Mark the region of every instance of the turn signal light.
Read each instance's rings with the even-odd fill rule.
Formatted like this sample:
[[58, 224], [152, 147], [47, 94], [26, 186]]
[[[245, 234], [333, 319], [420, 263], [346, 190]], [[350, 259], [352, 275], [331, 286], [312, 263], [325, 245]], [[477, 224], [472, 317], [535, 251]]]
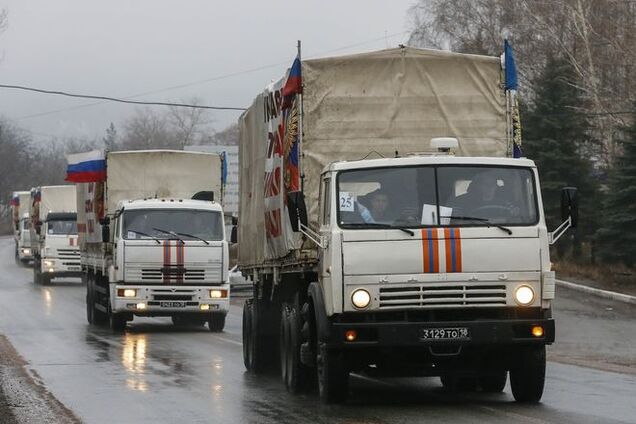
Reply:
[[345, 340], [349, 342], [352, 342], [356, 340], [357, 338], [357, 332], [354, 330], [347, 330], [345, 333]]
[[537, 325], [532, 327], [531, 332], [534, 337], [543, 337], [544, 333], [544, 330], [542, 326], [539, 326]]

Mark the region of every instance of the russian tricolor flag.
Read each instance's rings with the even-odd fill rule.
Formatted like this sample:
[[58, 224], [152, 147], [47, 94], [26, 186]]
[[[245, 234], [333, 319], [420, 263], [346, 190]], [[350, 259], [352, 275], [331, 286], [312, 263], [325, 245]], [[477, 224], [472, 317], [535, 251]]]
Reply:
[[105, 155], [103, 150], [94, 150], [89, 152], [67, 155], [67, 164], [68, 162], [66, 181], [78, 183], [87, 182], [98, 182], [105, 181], [106, 177], [106, 164]]

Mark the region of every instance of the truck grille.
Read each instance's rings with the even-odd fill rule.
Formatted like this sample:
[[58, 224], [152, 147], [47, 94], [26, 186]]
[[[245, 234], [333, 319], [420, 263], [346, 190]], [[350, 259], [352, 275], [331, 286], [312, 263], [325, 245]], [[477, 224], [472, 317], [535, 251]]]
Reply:
[[[205, 278], [205, 270], [201, 269], [189, 269], [185, 268], [179, 272], [175, 269], [170, 273], [165, 273], [166, 276], [172, 280], [181, 279], [184, 281], [203, 281]], [[141, 270], [141, 277], [142, 281], [161, 281], [164, 279], [164, 271], [160, 268], [145, 268]]]
[[474, 285], [468, 284], [459, 284], [445, 283], [437, 285], [428, 284], [412, 285], [404, 285], [385, 287], [380, 287], [380, 309], [417, 308], [427, 309], [445, 307], [472, 306], [481, 307], [506, 306], [506, 286], [499, 284], [489, 284], [479, 283]]
[[62, 259], [79, 259], [80, 257], [80, 253], [79, 249], [57, 249], [58, 256]]
[[196, 290], [184, 289], [152, 289], [151, 294], [153, 301], [185, 301], [189, 302], [192, 301], [196, 294]]
[[163, 267], [157, 264], [126, 264], [124, 280], [129, 283], [164, 284], [164, 276], [169, 278], [169, 284], [188, 284], [192, 285], [213, 284], [218, 284], [222, 282], [222, 269], [221, 265], [211, 265], [200, 263], [195, 263], [189, 264], [187, 263], [183, 266], [169, 266]]

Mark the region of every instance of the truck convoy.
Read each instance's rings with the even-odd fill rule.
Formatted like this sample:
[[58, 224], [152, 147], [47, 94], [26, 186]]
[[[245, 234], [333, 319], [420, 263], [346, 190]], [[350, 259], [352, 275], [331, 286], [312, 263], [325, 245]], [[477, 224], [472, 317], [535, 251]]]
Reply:
[[49, 284], [54, 277], [79, 277], [81, 272], [76, 220], [76, 196], [75, 185], [61, 185], [59, 186], [43, 186], [32, 189], [31, 194], [29, 214], [31, 218], [30, 233], [31, 245], [33, 253], [33, 280], [35, 284]]
[[346, 400], [350, 371], [382, 376], [439, 376], [447, 389], [480, 387], [485, 391], [502, 391], [509, 375], [513, 394], [518, 402], [538, 402], [542, 396], [545, 376], [545, 346], [554, 342], [555, 328], [550, 306], [555, 294], [555, 277], [550, 265], [549, 246], [577, 219], [575, 189], [564, 188], [562, 207], [565, 222], [552, 234], [546, 228], [537, 169], [532, 160], [513, 157], [513, 104], [505, 90], [501, 58], [402, 47], [350, 56], [295, 61], [285, 78], [267, 87], [239, 119], [240, 204], [238, 228], [239, 268], [254, 281], [254, 295], [243, 308], [243, 352], [246, 369], [257, 373], [279, 362], [282, 379], [290, 392], [299, 392], [317, 382], [320, 398], [328, 403]]
[[29, 206], [31, 202], [30, 191], [15, 191], [12, 195], [10, 203], [11, 207], [11, 215], [12, 219], [15, 244], [15, 254], [16, 262], [21, 263], [27, 263], [33, 258], [31, 246], [30, 229]]
[[223, 329], [229, 305], [230, 288], [228, 282], [228, 247], [225, 237], [223, 213], [219, 203], [221, 192], [221, 161], [218, 155], [182, 151], [155, 150], [151, 151], [128, 151], [104, 153], [99, 151], [70, 155], [67, 180], [77, 182], [78, 227], [80, 236], [81, 267], [87, 286], [86, 304], [88, 322], [97, 325], [108, 323], [113, 330], [121, 331], [134, 316], [170, 316], [176, 325], [203, 325], [207, 322], [210, 330], [217, 332]]

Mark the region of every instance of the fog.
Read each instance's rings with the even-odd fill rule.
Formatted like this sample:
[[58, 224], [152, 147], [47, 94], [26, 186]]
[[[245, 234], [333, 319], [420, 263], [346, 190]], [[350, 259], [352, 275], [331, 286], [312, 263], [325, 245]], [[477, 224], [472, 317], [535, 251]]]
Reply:
[[[273, 79], [280, 78], [296, 54], [296, 40], [301, 39], [303, 58], [356, 52], [396, 46], [407, 39], [407, 11], [413, 0], [354, 0], [334, 2], [316, 1], [245, 1], [223, 2], [207, 0], [116, 0], [102, 1], [70, 0], [0, 0], [0, 7], [8, 10], [8, 27], [0, 36], [0, 83], [30, 86], [39, 88], [117, 97], [136, 96], [134, 100], [159, 101], [188, 101], [197, 96], [201, 104], [246, 107], [257, 92]], [[101, 137], [110, 123], [117, 125], [134, 113], [134, 106], [0, 89], [0, 114], [31, 132], [34, 139], [39, 141], [59, 137]], [[237, 120], [238, 112], [218, 111], [211, 114], [214, 128], [218, 131]]]

